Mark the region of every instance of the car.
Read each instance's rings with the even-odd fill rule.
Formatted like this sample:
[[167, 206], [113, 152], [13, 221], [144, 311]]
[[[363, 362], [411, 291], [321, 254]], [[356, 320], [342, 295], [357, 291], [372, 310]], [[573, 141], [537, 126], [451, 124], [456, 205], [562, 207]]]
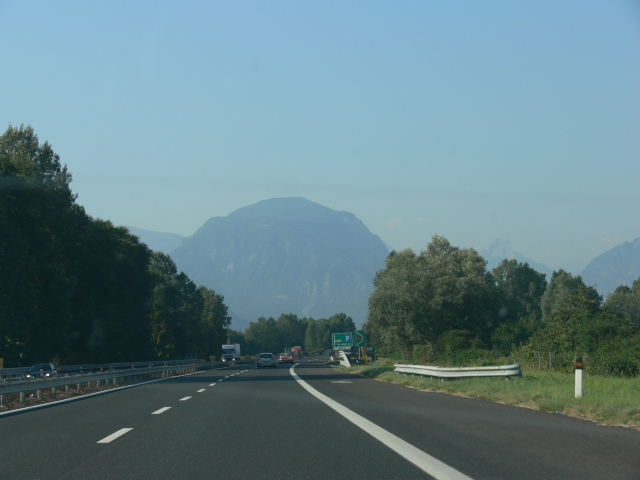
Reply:
[[43, 364], [36, 364], [32, 366], [26, 376], [27, 379], [43, 378], [47, 378], [59, 375], [56, 369], [51, 363], [45, 363]]
[[278, 360], [279, 363], [289, 363], [293, 364], [294, 363], [294, 359], [292, 354], [290, 353], [281, 353]]
[[269, 367], [276, 368], [276, 360], [273, 354], [271, 353], [260, 353], [257, 359], [257, 360], [256, 364], [258, 369], [262, 367]]

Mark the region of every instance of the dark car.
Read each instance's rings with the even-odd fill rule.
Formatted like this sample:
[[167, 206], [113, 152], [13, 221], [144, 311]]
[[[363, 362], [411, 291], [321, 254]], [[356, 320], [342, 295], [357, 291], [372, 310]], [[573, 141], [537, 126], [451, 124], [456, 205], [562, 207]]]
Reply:
[[26, 376], [28, 379], [41, 378], [47, 378], [59, 375], [56, 369], [51, 363], [45, 363], [43, 364], [37, 364], [32, 366]]

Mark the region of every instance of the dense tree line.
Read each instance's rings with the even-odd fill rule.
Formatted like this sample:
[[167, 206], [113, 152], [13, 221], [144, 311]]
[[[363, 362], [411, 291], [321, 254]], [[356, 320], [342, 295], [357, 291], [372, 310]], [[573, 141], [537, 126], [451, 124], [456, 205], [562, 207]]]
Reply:
[[43, 361], [69, 363], [184, 358], [184, 354], [196, 354], [201, 357], [217, 353], [230, 322], [222, 297], [210, 289], [196, 286], [185, 274], [177, 272], [175, 265], [168, 256], [151, 251], [126, 229], [87, 215], [70, 188], [72, 177], [48, 143], [40, 144], [32, 127], [10, 127], [0, 138], [0, 355], [8, 366], [26, 365]]
[[419, 255], [410, 250], [390, 253], [384, 267], [374, 277], [374, 290], [370, 297], [368, 319], [364, 326], [371, 343], [381, 352], [389, 354], [401, 353], [417, 362], [446, 361], [457, 363], [502, 357], [510, 357], [533, 362], [537, 352], [553, 352], [555, 365], [568, 369], [579, 355], [588, 358], [587, 368], [595, 372], [609, 374], [637, 374], [640, 370], [640, 278], [629, 288], [621, 285], [604, 303], [595, 288], [586, 286], [580, 277], [561, 270], [554, 272], [549, 282], [526, 263], [506, 259], [490, 272], [486, 270], [486, 262], [473, 248], [461, 249], [452, 245], [443, 237], [436, 235]]
[[230, 342], [242, 344], [242, 354], [253, 355], [264, 352], [280, 353], [285, 348], [290, 348], [294, 346], [302, 346], [305, 353], [314, 353], [332, 349], [332, 333], [353, 332], [356, 328], [352, 318], [343, 313], [336, 314], [328, 318], [315, 319], [311, 318], [300, 318], [292, 313], [280, 315], [277, 320], [272, 317], [261, 317], [255, 322], [251, 322], [244, 332], [231, 331]]

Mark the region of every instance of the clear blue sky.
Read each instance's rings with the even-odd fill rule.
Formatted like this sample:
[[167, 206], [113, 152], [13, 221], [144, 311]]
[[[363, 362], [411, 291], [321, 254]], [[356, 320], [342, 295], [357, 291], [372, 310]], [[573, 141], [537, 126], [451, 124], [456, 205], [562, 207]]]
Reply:
[[72, 188], [90, 215], [139, 228], [190, 235], [211, 216], [225, 216], [240, 207], [273, 197], [302, 196], [336, 210], [351, 211], [393, 248], [420, 251], [436, 233], [460, 247], [484, 248], [496, 237], [508, 239], [514, 249], [539, 262], [578, 273], [594, 257], [619, 244], [640, 236], [640, 1], [288, 1], [170, 1], [0, 1], [0, 128], [30, 123], [42, 141], [49, 141], [73, 175]]

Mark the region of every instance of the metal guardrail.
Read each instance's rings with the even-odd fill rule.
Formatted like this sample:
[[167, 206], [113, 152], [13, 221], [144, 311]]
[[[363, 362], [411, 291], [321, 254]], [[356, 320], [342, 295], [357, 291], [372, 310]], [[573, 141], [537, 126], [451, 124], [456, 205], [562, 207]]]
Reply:
[[499, 376], [508, 378], [513, 377], [522, 377], [522, 373], [519, 362], [515, 364], [510, 365], [483, 367], [470, 367], [454, 368], [434, 366], [395, 364], [395, 371], [399, 373], [436, 377], [444, 379], [449, 378], [482, 377], [488, 377]]
[[133, 382], [155, 377], [160, 378], [170, 373], [186, 373], [210, 369], [223, 365], [222, 362], [194, 363], [185, 361], [185, 365], [157, 366], [150, 366], [147, 362], [147, 368], [122, 369], [118, 370], [114, 369], [101, 372], [62, 375], [46, 378], [41, 378], [0, 383], [0, 403], [4, 403], [7, 394], [20, 393], [20, 402], [24, 402], [25, 392], [36, 391], [40, 399], [42, 396], [42, 390], [51, 388], [54, 393], [58, 387], [68, 388], [72, 385], [80, 386], [84, 384], [90, 386], [94, 384], [98, 385], [116, 385], [120, 383], [124, 383], [126, 379], [133, 377]]
[[[179, 366], [205, 363], [204, 360], [198, 359], [193, 360], [185, 360], [128, 362], [92, 364], [62, 365], [55, 368], [59, 375], [82, 374], [129, 369], [144, 369], [154, 367], [158, 367]], [[6, 382], [24, 380], [31, 367], [18, 367], [16, 368], [10, 368], [0, 369], [0, 384]]]

